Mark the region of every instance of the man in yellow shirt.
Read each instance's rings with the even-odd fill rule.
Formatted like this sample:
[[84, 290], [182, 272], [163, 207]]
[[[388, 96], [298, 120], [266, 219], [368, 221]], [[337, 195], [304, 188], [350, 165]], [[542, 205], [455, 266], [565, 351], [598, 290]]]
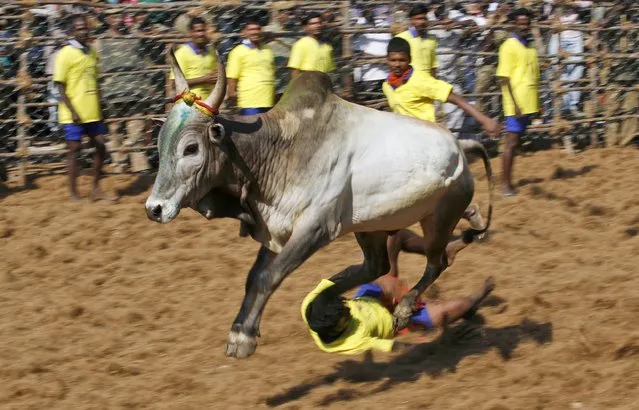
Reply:
[[332, 55], [333, 50], [331, 45], [323, 42], [322, 37], [323, 24], [319, 13], [310, 13], [302, 19], [303, 28], [307, 35], [296, 42], [293, 46], [288, 64], [288, 68], [292, 69], [291, 75], [293, 79], [302, 71], [319, 71], [327, 73], [333, 71], [335, 68]]
[[64, 131], [68, 149], [68, 159], [69, 181], [72, 200], [76, 201], [80, 199], [77, 189], [77, 160], [81, 147], [82, 137], [86, 135], [90, 138], [91, 145], [95, 147], [94, 162], [94, 181], [91, 196], [91, 200], [111, 200], [116, 199], [102, 193], [99, 187], [99, 182], [106, 153], [104, 136], [108, 133], [106, 126], [103, 121], [100, 103], [101, 94], [98, 82], [98, 56], [95, 50], [89, 46], [90, 39], [86, 16], [74, 16], [72, 20], [73, 37], [66, 46], [59, 50], [54, 62], [53, 81], [60, 93], [60, 101], [58, 107], [58, 120]]
[[530, 45], [530, 26], [533, 15], [530, 10], [523, 8], [514, 11], [510, 16], [514, 23], [515, 27], [510, 37], [499, 47], [499, 60], [496, 75], [501, 80], [503, 105], [507, 135], [506, 144], [503, 155], [503, 190], [505, 196], [512, 196], [516, 194], [512, 182], [512, 171], [514, 151], [520, 139], [531, 122], [531, 116], [540, 111], [539, 94], [539, 71], [536, 48]]
[[[395, 36], [389, 43], [387, 50], [387, 62], [390, 72], [387, 79], [381, 87], [393, 112], [432, 122], [436, 122], [434, 101], [448, 102], [456, 105], [482, 125], [486, 133], [492, 138], [499, 136], [500, 128], [498, 123], [484, 114], [463, 98], [452, 91], [452, 85], [441, 80], [436, 79], [426, 72], [414, 70], [411, 64], [411, 48], [406, 40]], [[394, 234], [389, 236], [387, 244], [392, 271], [397, 275], [398, 256], [400, 250], [415, 253], [426, 254], [423, 245], [423, 238], [409, 230], [403, 229]], [[476, 224], [481, 218], [475, 206], [471, 206], [463, 216]]]
[[[397, 304], [410, 288], [393, 276], [385, 275], [374, 282], [360, 286], [351, 301], [340, 296], [347, 289], [342, 289], [337, 275], [329, 280], [323, 279], [315, 289], [306, 296], [301, 305], [302, 317], [315, 343], [322, 351], [330, 353], [357, 354], [373, 349], [385, 352], [396, 351], [411, 345], [394, 341], [396, 333], [393, 327], [393, 317], [392, 312]], [[461, 318], [468, 319], [474, 315], [479, 305], [496, 287], [492, 278], [488, 278], [480, 289], [468, 296], [425, 304], [421, 299], [417, 303], [417, 308], [411, 317], [411, 328], [431, 329], [451, 323]]]
[[[207, 28], [205, 20], [199, 17], [195, 17], [191, 21], [189, 25], [191, 41], [179, 47], [175, 54], [178, 63], [186, 78], [190, 90], [202, 99], [205, 99], [212, 91], [217, 79], [217, 60], [215, 51], [213, 47], [209, 47], [209, 40], [206, 32]], [[170, 79], [174, 79], [174, 75], [171, 71]], [[175, 90], [176, 94], [185, 90]]]
[[434, 101], [448, 102], [456, 105], [479, 122], [489, 136], [495, 138], [499, 133], [499, 124], [478, 110], [471, 104], [460, 96], [454, 93], [452, 85], [436, 78], [425, 72], [414, 69], [411, 64], [412, 49], [407, 41], [396, 36], [389, 43], [387, 50], [387, 62], [390, 72], [387, 80], [383, 83], [382, 88], [392, 111], [400, 114], [407, 115], [430, 122], [435, 122], [435, 114]]
[[240, 115], [253, 115], [266, 112], [273, 106], [275, 95], [275, 71], [273, 50], [267, 45], [263, 44], [263, 34], [261, 25], [257, 20], [250, 19], [245, 22], [242, 32], [244, 40], [230, 52], [227, 65], [228, 91], [229, 100], [240, 109]]
[[408, 14], [410, 22], [409, 28], [396, 36], [402, 38], [410, 43], [410, 50], [412, 57], [412, 65], [415, 70], [424, 71], [436, 78], [436, 70], [439, 65], [436, 55], [437, 41], [427, 36], [428, 21], [427, 17], [428, 9], [424, 4], [419, 4], [414, 6], [410, 9]]

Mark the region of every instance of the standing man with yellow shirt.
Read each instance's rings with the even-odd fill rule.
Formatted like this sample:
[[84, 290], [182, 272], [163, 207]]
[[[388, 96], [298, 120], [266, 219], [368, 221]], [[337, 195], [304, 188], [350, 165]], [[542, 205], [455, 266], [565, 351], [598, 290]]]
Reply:
[[332, 53], [333, 51], [332, 46], [322, 41], [321, 35], [322, 35], [323, 24], [319, 13], [310, 13], [302, 19], [303, 28], [307, 35], [296, 42], [293, 46], [289, 60], [288, 67], [292, 70], [291, 74], [292, 78], [296, 77], [302, 71], [320, 71], [326, 73], [335, 70]]
[[[205, 20], [199, 17], [195, 17], [191, 21], [189, 25], [191, 41], [179, 47], [175, 54], [178, 63], [186, 78], [190, 90], [202, 99], [205, 99], [212, 91], [217, 79], [217, 72], [216, 68], [217, 64], [216, 52], [213, 48], [208, 46], [209, 42], [206, 31], [207, 28]], [[171, 71], [170, 79], [174, 79], [174, 75]], [[176, 94], [185, 90], [175, 90]]]
[[[402, 38], [396, 37], [389, 42], [387, 49], [387, 62], [390, 72], [387, 80], [383, 83], [382, 88], [392, 111], [396, 113], [435, 123], [436, 121], [434, 101], [447, 102], [457, 106], [483, 126], [486, 133], [492, 138], [499, 136], [500, 128], [497, 122], [480, 111], [462, 97], [454, 93], [452, 85], [432, 77], [428, 72], [416, 70], [411, 65], [411, 48], [408, 42]], [[397, 275], [398, 256], [400, 250], [405, 252], [425, 254], [423, 247], [423, 239], [411, 231], [405, 229], [388, 236], [387, 247], [392, 274]], [[476, 207], [472, 204], [464, 215], [471, 223], [480, 221], [481, 217], [476, 214]]]
[[275, 93], [275, 78], [274, 51], [267, 45], [263, 44], [263, 34], [261, 25], [257, 20], [249, 19], [245, 22], [242, 32], [244, 40], [229, 53], [227, 68], [228, 88], [228, 96], [232, 103], [235, 103], [240, 110], [240, 115], [253, 115], [266, 112], [274, 105]]
[[514, 151], [520, 139], [531, 122], [531, 116], [540, 111], [539, 92], [539, 68], [536, 48], [531, 45], [530, 26], [533, 14], [529, 9], [521, 8], [514, 11], [510, 16], [515, 25], [510, 37], [499, 48], [499, 60], [496, 75], [500, 80], [502, 85], [502, 95], [507, 137], [503, 158], [503, 190], [505, 196], [512, 196], [516, 193], [512, 183], [512, 170]]
[[499, 124], [478, 110], [474, 106], [457, 94], [453, 93], [453, 88], [451, 84], [435, 78], [426, 72], [415, 69], [411, 63], [412, 49], [407, 41], [396, 36], [389, 43], [387, 50], [387, 61], [390, 71], [388, 78], [382, 85], [382, 89], [393, 112], [432, 122], [436, 122], [434, 101], [447, 102], [454, 104], [461, 108], [465, 113], [474, 118], [481, 124], [488, 135], [494, 138], [498, 136], [499, 130]]
[[410, 45], [410, 53], [412, 57], [411, 64], [415, 70], [424, 71], [436, 78], [436, 70], [439, 65], [436, 55], [437, 41], [427, 36], [428, 21], [427, 17], [428, 9], [424, 4], [419, 4], [412, 7], [408, 13], [410, 24], [409, 28], [395, 36], [406, 40]]
[[76, 201], [80, 199], [77, 189], [77, 160], [81, 147], [82, 137], [86, 135], [90, 138], [91, 144], [96, 150], [93, 158], [95, 175], [91, 196], [92, 200], [111, 200], [116, 199], [101, 192], [99, 185], [103, 163], [106, 157], [106, 151], [104, 137], [108, 132], [106, 126], [103, 121], [100, 103], [101, 94], [98, 82], [98, 56], [95, 50], [89, 46], [90, 39], [87, 21], [85, 16], [75, 16], [72, 20], [72, 30], [73, 39], [59, 51], [55, 59], [53, 73], [53, 81], [59, 90], [60, 100], [58, 107], [58, 120], [64, 131], [68, 149], [68, 161], [69, 181], [72, 200]]

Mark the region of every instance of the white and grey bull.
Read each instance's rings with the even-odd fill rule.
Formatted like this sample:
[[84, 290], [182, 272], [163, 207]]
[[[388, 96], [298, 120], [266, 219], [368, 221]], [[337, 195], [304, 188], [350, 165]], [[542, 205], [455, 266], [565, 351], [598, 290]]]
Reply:
[[[268, 299], [284, 279], [315, 252], [338, 237], [353, 232], [364, 254], [363, 264], [349, 267], [331, 278], [335, 283], [335, 292], [341, 293], [389, 272], [386, 242], [389, 233], [419, 222], [423, 230], [427, 253], [427, 266], [423, 277], [405, 297], [395, 311], [395, 326], [400, 329], [406, 326], [416, 298], [437, 278], [457, 252], [489, 228], [492, 208], [490, 204], [486, 227], [482, 230], [469, 229], [455, 242], [448, 244], [449, 237], [473, 197], [474, 182], [463, 150], [473, 151], [482, 156], [492, 190], [490, 163], [482, 145], [471, 141], [461, 143], [447, 130], [435, 124], [352, 104], [334, 95], [328, 75], [316, 72], [305, 72], [293, 80], [277, 105], [267, 113], [250, 117], [208, 116], [181, 100], [173, 106], [159, 136], [160, 165], [152, 192], [146, 203], [147, 215], [154, 221], [166, 223], [176, 218], [181, 208], [190, 207], [209, 217], [231, 216], [240, 219], [250, 235], [262, 245], [247, 279], [244, 299], [229, 336], [225, 354], [239, 358], [250, 356], [255, 351], [261, 316]], [[218, 65], [218, 83], [205, 103], [216, 109], [222, 104], [225, 92], [225, 67]], [[189, 88], [180, 69], [172, 56], [177, 91]]]

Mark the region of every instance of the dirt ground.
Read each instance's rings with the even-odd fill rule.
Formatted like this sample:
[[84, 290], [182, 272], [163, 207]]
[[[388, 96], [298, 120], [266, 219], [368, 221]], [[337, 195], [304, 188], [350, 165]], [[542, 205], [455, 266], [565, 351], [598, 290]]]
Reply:
[[[488, 239], [463, 251], [429, 294], [442, 298], [467, 293], [492, 274], [498, 283], [494, 295], [481, 310], [484, 323], [468, 336], [443, 341], [439, 332], [401, 336], [403, 340], [422, 343], [406, 353], [359, 356], [330, 355], [317, 350], [302, 323], [299, 307], [303, 297], [322, 279], [362, 258], [351, 234], [323, 249], [284, 282], [267, 306], [257, 353], [245, 361], [224, 357], [225, 338], [242, 299], [245, 276], [259, 246], [250, 239], [238, 237], [238, 222], [229, 220], [207, 221], [188, 209], [167, 226], [147, 221], [143, 205], [149, 191], [150, 177], [110, 176], [104, 186], [123, 195], [119, 204], [68, 203], [64, 176], [39, 177], [30, 191], [4, 191], [0, 212], [0, 409], [212, 409], [273, 407], [294, 409], [327, 406], [332, 408], [533, 409], [636, 409], [639, 402], [639, 276], [639, 151], [632, 148], [590, 150], [570, 160], [556, 150], [519, 157], [515, 168], [521, 194], [515, 198], [496, 198], [494, 226]], [[420, 256], [402, 255], [400, 265], [403, 276], [414, 283], [422, 272], [426, 261]], [[479, 164], [473, 164], [478, 186], [476, 200], [486, 209], [486, 184]], [[89, 177], [83, 177], [83, 192], [88, 191]], [[494, 167], [499, 174], [502, 165], [494, 159]]]

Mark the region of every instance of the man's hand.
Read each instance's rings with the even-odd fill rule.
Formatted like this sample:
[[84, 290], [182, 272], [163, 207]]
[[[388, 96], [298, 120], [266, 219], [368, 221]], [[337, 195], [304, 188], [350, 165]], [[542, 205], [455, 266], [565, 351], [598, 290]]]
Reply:
[[515, 113], [516, 117], [521, 118], [523, 116], [520, 108], [516, 103], [515, 106]]
[[207, 83], [216, 83], [218, 79], [218, 77], [217, 72], [211, 72], [203, 77], [204, 81]]
[[81, 124], [81, 120], [78, 114], [74, 111], [72, 111], [72, 119], [74, 124]]
[[501, 128], [498, 122], [491, 118], [490, 118], [483, 124], [483, 128], [487, 135], [492, 139], [498, 139], [500, 135], [501, 131]]

